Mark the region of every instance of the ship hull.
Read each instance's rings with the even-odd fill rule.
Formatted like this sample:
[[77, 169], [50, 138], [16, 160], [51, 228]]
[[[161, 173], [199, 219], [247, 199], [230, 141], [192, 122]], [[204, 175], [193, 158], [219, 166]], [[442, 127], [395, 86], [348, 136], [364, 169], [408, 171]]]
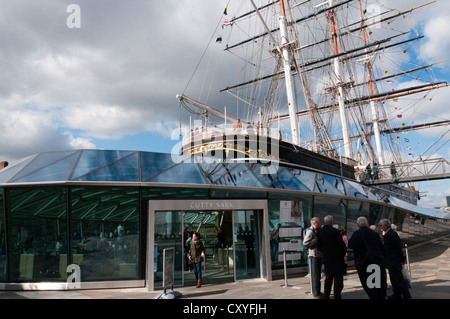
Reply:
[[192, 138], [191, 141], [183, 145], [181, 154], [191, 156], [214, 158], [221, 161], [227, 161], [232, 162], [246, 160], [250, 161], [254, 160], [266, 163], [272, 161], [276, 161], [282, 165], [287, 165], [291, 164], [298, 165], [303, 169], [323, 172], [355, 180], [354, 168], [352, 166], [314, 152], [285, 141], [268, 136], [263, 136], [247, 134], [225, 134], [213, 136], [205, 136], [202, 138]]

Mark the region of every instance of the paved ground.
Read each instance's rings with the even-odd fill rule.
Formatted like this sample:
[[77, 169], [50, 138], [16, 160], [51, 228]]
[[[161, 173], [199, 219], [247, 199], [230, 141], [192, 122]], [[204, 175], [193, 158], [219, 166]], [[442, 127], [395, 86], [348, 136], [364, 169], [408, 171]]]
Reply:
[[[201, 288], [187, 287], [174, 289], [182, 294], [181, 299], [233, 299], [237, 300], [246, 299], [313, 299], [308, 293], [310, 289], [309, 279], [302, 275], [288, 276], [288, 287], [284, 287], [284, 277], [269, 282], [262, 280], [249, 280], [223, 284], [217, 284], [205, 282]], [[450, 235], [420, 247], [411, 249], [409, 253], [410, 257], [413, 287], [410, 291], [413, 299], [450, 299]], [[131, 288], [129, 289], [109, 289], [66, 291], [0, 291], [0, 299], [155, 299], [162, 291], [148, 292], [146, 288]], [[343, 299], [368, 299], [362, 288], [355, 270], [350, 270], [344, 279]], [[392, 293], [389, 285], [388, 296]]]

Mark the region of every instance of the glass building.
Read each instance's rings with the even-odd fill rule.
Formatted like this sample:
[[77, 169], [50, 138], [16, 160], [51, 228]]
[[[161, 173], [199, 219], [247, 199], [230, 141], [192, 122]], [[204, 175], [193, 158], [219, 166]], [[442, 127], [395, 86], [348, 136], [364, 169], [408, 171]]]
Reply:
[[[410, 198], [409, 192], [401, 195], [397, 189], [366, 187], [354, 181], [297, 167], [279, 166], [275, 172], [268, 172], [264, 165], [256, 163], [239, 163], [199, 162], [169, 154], [137, 151], [73, 150], [40, 153], [21, 159], [0, 171], [0, 289], [66, 289], [72, 273], [70, 266], [77, 265], [81, 288], [144, 287], [155, 290], [163, 285], [163, 254], [165, 248], [174, 248], [175, 285], [191, 285], [194, 280], [186, 265], [184, 229], [200, 232], [206, 247], [206, 260], [203, 264], [205, 282], [231, 281], [249, 278], [262, 278], [269, 280], [283, 273], [283, 261], [286, 257], [288, 272], [301, 272], [306, 270], [306, 255], [301, 241], [302, 227], [308, 226], [312, 216], [322, 218], [330, 214], [334, 216], [335, 225], [343, 227], [349, 237], [357, 229], [356, 220], [359, 216], [366, 216], [371, 224], [377, 225], [380, 219], [389, 218], [396, 227], [404, 243], [412, 245], [450, 233], [450, 215], [443, 211], [422, 208], [416, 205], [418, 198]], [[280, 243], [271, 242], [270, 235], [278, 223], [280, 227]], [[225, 234], [225, 241], [219, 245], [217, 235], [219, 226]]]

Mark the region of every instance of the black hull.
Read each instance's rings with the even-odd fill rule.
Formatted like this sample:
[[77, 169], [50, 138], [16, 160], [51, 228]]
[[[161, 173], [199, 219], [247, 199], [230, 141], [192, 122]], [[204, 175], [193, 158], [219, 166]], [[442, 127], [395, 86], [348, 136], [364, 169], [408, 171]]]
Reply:
[[291, 163], [302, 166], [303, 169], [316, 170], [344, 177], [351, 179], [355, 179], [354, 168], [351, 166], [336, 160], [294, 145], [288, 142], [269, 137], [253, 135], [235, 134], [222, 135], [193, 140], [183, 146], [181, 153], [184, 155], [197, 156], [213, 157], [217, 159], [228, 160], [260, 159], [262, 162], [270, 160], [280, 161], [280, 165]]

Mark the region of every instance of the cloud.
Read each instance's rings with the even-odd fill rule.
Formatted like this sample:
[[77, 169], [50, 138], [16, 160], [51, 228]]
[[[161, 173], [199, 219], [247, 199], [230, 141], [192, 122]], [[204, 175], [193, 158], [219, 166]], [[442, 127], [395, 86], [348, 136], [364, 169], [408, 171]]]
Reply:
[[49, 116], [38, 111], [24, 110], [19, 110], [12, 112], [0, 111], [0, 117], [2, 120], [0, 123], [0, 157], [2, 160], [13, 161], [31, 154], [48, 151], [62, 150], [78, 148], [95, 148], [95, 145], [87, 138], [74, 137], [69, 131], [61, 131], [53, 122]]

